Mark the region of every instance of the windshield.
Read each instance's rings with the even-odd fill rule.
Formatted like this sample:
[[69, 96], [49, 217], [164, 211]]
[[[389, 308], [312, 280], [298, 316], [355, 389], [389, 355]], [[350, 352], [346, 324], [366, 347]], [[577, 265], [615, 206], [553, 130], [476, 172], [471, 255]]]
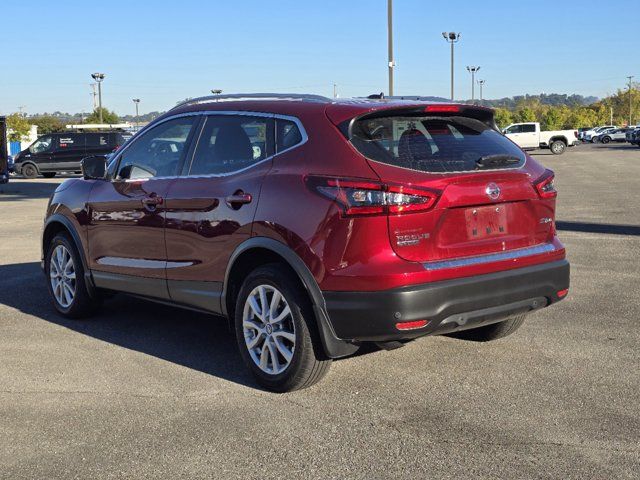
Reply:
[[[416, 117], [391, 116], [358, 120], [353, 125], [351, 142], [357, 150], [369, 159], [395, 166], [426, 172], [453, 172], [478, 170], [482, 168], [520, 168], [525, 162], [526, 158], [524, 152], [501, 134], [479, 120], [461, 116], [441, 117]], [[491, 161], [487, 162], [489, 156]]]

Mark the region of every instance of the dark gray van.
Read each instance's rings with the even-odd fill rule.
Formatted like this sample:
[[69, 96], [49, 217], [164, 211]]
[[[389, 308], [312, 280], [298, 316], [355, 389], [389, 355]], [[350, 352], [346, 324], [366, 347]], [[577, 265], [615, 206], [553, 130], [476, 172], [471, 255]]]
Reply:
[[28, 178], [33, 178], [40, 174], [45, 177], [50, 178], [61, 172], [80, 172], [80, 162], [85, 157], [95, 155], [107, 155], [123, 145], [130, 135], [125, 132], [113, 131], [115, 132], [91, 132], [53, 133], [40, 136], [32, 145], [15, 156], [15, 171]]

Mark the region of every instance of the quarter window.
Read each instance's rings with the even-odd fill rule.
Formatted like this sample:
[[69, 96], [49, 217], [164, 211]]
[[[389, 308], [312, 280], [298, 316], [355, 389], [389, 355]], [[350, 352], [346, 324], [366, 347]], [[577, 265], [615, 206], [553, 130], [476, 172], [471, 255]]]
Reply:
[[273, 154], [273, 120], [269, 118], [234, 115], [212, 115], [207, 117], [200, 136], [189, 171], [189, 175], [219, 175], [238, 171], [260, 162]]
[[302, 135], [296, 123], [290, 120], [276, 119], [277, 128], [276, 132], [277, 152], [283, 151], [296, 145], [302, 141]]
[[174, 119], [162, 123], [145, 133], [128, 147], [121, 155], [117, 178], [123, 179], [139, 179], [163, 176], [172, 176], [177, 174], [179, 166], [187, 148], [187, 141], [197, 117], [191, 116]]

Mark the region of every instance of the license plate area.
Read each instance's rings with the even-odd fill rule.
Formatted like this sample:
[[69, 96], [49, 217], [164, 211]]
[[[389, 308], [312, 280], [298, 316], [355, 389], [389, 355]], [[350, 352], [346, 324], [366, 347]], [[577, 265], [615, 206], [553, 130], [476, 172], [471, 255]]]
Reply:
[[467, 234], [468, 240], [475, 240], [502, 235], [507, 233], [507, 205], [499, 205], [469, 208], [465, 210], [465, 214]]

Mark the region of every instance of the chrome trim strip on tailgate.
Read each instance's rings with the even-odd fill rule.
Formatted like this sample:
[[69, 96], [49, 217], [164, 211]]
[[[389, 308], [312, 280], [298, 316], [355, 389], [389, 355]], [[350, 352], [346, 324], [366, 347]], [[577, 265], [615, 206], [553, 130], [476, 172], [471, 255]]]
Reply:
[[468, 266], [507, 260], [511, 260], [534, 255], [555, 251], [556, 247], [552, 244], [543, 244], [520, 249], [479, 256], [440, 261], [429, 262], [423, 263], [424, 268], [431, 271], [451, 268]]

